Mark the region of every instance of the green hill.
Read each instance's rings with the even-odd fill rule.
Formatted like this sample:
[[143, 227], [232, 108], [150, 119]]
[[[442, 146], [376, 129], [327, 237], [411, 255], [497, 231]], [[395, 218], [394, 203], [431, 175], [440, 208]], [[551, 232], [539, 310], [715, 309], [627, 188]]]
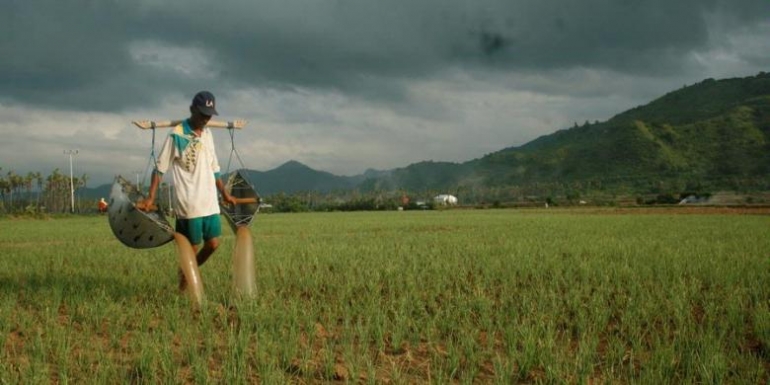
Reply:
[[541, 137], [520, 147], [508, 148], [462, 164], [423, 162], [393, 171], [386, 180], [368, 181], [365, 186], [377, 188], [420, 190], [517, 187], [525, 190], [551, 184], [550, 188], [589, 188], [644, 193], [659, 190], [711, 189], [769, 189], [770, 182], [770, 74], [761, 73], [753, 77], [718, 80], [709, 79], [667, 94], [647, 104], [622, 113], [605, 122], [578, 126]]

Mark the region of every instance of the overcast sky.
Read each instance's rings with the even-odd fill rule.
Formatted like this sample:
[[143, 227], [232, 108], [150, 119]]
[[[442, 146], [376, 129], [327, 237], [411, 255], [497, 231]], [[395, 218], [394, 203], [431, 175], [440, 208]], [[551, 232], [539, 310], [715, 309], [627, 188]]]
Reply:
[[[200, 1], [194, 0], [5, 0], [0, 17], [0, 173], [38, 171], [48, 176], [56, 167], [68, 174], [70, 161], [64, 150], [77, 149], [75, 175], [89, 174], [91, 186], [110, 182], [117, 173], [131, 178], [148, 167], [153, 134], [131, 127], [130, 120], [186, 118], [192, 96], [203, 88], [216, 94], [221, 120], [247, 119], [248, 127], [235, 133], [236, 147], [246, 168], [267, 171], [291, 159], [339, 175], [361, 174], [368, 168], [391, 169], [426, 160], [464, 162], [507, 147], [521, 145], [538, 137], [586, 121], [602, 120], [702, 79], [751, 76], [770, 69], [770, 0], [287, 0]], [[226, 129], [214, 132], [223, 171], [230, 155], [230, 138]], [[158, 130], [156, 142], [162, 141], [168, 130]], [[241, 167], [236, 158], [229, 169]]]

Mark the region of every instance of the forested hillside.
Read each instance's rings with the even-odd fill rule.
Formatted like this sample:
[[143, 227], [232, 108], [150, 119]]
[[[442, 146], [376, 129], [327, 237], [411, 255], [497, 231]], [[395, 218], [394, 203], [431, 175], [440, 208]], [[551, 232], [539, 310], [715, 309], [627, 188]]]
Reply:
[[667, 94], [647, 104], [619, 114], [607, 121], [564, 129], [517, 147], [508, 148], [462, 164], [442, 163], [422, 163], [395, 170], [388, 179], [367, 182], [369, 186], [378, 188], [433, 189], [439, 188], [460, 190], [509, 187], [524, 194], [542, 192], [544, 188], [559, 191], [578, 190], [584, 193], [599, 190], [635, 193], [676, 192], [687, 190], [766, 190], [770, 188], [770, 74], [761, 73], [753, 77], [718, 80], [709, 79]]

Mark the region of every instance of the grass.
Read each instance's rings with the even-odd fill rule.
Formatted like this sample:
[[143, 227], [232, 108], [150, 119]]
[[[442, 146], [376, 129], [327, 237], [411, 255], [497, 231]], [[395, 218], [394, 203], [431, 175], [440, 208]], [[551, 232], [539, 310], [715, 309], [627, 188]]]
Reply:
[[504, 210], [261, 215], [252, 226], [255, 245], [257, 296], [252, 299], [233, 298], [230, 268], [235, 237], [228, 231], [219, 250], [201, 270], [207, 301], [202, 309], [192, 310], [188, 298], [176, 292], [176, 252], [171, 244], [151, 250], [126, 249], [112, 236], [104, 216], [43, 220], [0, 220], [0, 383], [314, 383], [337, 382], [372, 383], [588, 383], [767, 382], [770, 378], [770, 246], [768, 215], [680, 215], [663, 211], [617, 214], [611, 210]]

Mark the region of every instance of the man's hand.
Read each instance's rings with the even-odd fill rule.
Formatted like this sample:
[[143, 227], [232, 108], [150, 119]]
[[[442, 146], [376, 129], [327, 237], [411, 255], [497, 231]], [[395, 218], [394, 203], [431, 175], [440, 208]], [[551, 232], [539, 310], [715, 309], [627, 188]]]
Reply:
[[148, 198], [143, 200], [136, 202], [135, 207], [140, 210], [145, 212], [156, 211], [157, 207], [154, 203], [154, 199]]
[[142, 120], [138, 121], [132, 121], [132, 125], [133, 124], [142, 129], [149, 129], [154, 128], [154, 124], [152, 121], [148, 120]]
[[229, 193], [225, 193], [224, 195], [223, 193], [223, 199], [225, 203], [225, 204], [229, 205], [233, 205], [233, 206], [237, 204], [237, 199], [230, 194]]
[[247, 121], [242, 119], [238, 120], [236, 120], [232, 122], [231, 122], [233, 127], [231, 128], [241, 129], [245, 127], [247, 123]]

